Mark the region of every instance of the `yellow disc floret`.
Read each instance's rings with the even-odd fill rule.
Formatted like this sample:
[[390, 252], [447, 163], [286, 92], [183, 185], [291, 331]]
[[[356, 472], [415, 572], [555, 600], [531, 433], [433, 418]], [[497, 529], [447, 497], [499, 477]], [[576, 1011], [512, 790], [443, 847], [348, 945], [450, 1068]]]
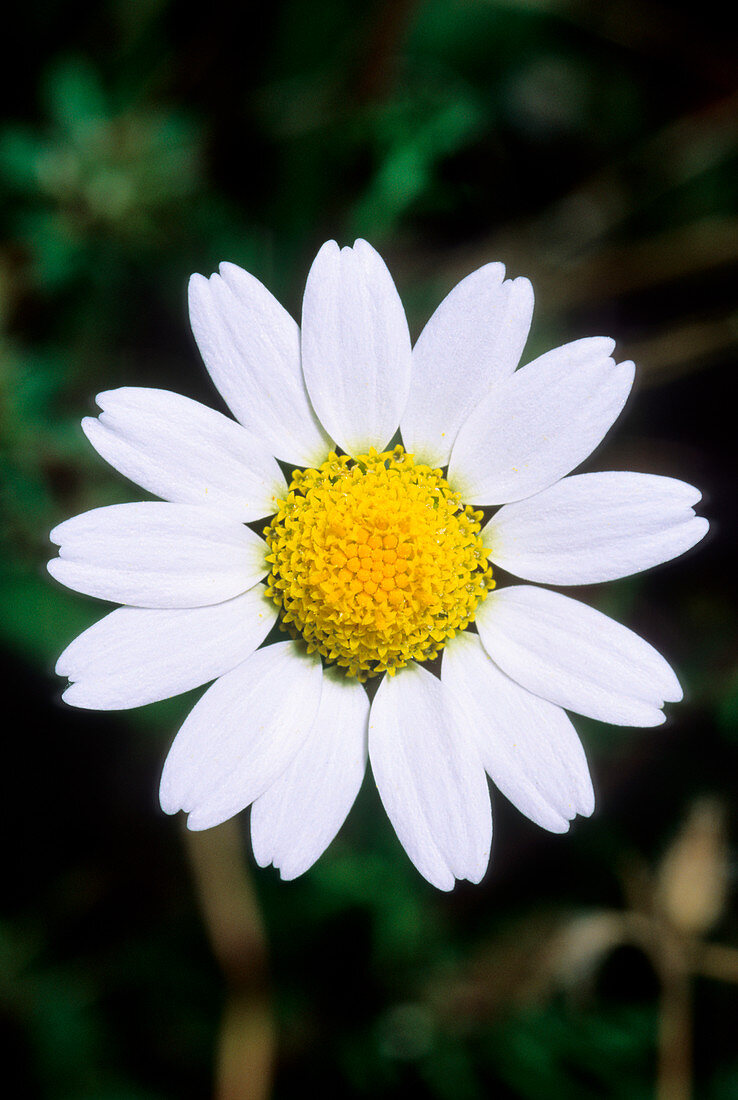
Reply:
[[294, 633], [303, 637], [308, 647], [361, 681], [385, 671], [391, 674], [410, 660], [426, 661], [435, 657], [446, 642], [472, 621], [478, 604], [495, 584], [480, 536], [482, 513], [464, 506], [438, 469], [419, 464], [399, 446], [392, 451], [351, 457], [332, 454], [319, 468], [295, 471], [286, 499], [280, 501], [277, 514], [265, 531], [271, 569], [266, 591], [281, 609], [282, 622]]

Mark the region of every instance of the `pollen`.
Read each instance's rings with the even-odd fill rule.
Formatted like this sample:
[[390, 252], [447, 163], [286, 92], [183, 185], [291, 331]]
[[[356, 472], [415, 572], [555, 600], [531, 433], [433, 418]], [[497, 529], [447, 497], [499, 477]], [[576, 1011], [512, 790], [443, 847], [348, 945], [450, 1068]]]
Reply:
[[480, 534], [482, 513], [464, 505], [438, 469], [417, 463], [400, 445], [390, 451], [353, 457], [333, 454], [317, 469], [297, 470], [272, 522], [264, 531], [271, 569], [266, 591], [280, 609], [282, 623], [295, 636], [302, 636], [309, 649], [361, 681], [384, 672], [391, 674], [411, 660], [426, 661], [436, 657], [448, 640], [468, 626], [494, 582]]

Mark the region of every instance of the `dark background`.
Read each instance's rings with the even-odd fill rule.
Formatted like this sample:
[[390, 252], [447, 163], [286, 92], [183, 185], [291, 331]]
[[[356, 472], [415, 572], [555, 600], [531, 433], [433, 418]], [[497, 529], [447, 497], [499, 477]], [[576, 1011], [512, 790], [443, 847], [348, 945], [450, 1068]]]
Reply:
[[[4, 864], [0, 936], [0, 1052], [12, 1095], [53, 1100], [154, 1100], [267, 1095], [274, 1036], [273, 1095], [563, 1098], [738, 1097], [738, 920], [731, 858], [738, 749], [734, 377], [738, 311], [738, 72], [730, 6], [628, 0], [445, 0], [184, 5], [170, 0], [37, 1], [18, 7], [0, 68], [0, 457], [2, 464], [0, 644], [6, 696], [3, 766]], [[104, 608], [56, 585], [45, 575], [49, 528], [68, 515], [141, 495], [93, 454], [78, 425], [99, 390], [134, 384], [172, 388], [220, 407], [189, 335], [185, 309], [186, 278], [229, 258], [259, 276], [297, 317], [307, 268], [324, 238], [349, 243], [359, 234], [383, 251], [407, 307], [413, 337], [456, 279], [491, 259], [532, 278], [538, 303], [525, 359], [577, 336], [609, 334], [639, 367], [635, 392], [612, 438], [585, 468], [647, 469], [700, 485], [712, 533], [693, 553], [644, 575], [575, 593], [642, 633], [675, 664], [687, 696], [658, 730], [617, 729], [578, 719], [599, 798], [595, 816], [562, 839], [539, 831], [496, 795], [494, 856], [485, 882], [442, 896], [418, 877], [392, 833], [369, 778], [340, 837], [312, 870], [290, 885], [259, 869], [210, 882], [202, 866], [230, 867], [227, 843], [198, 849], [158, 809], [156, 794], [163, 755], [192, 702], [190, 695], [120, 716], [77, 712], [63, 705], [52, 665], [61, 649]], [[270, 963], [249, 902], [251, 888], [263, 917]]]

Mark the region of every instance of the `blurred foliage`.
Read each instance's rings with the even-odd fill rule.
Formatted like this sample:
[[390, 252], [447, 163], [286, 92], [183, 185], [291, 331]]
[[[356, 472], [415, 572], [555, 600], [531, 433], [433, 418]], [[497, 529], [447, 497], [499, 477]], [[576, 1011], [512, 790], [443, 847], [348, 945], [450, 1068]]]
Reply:
[[[183, 300], [187, 276], [230, 258], [263, 279], [296, 315], [308, 262], [323, 239], [365, 236], [384, 251], [407, 305], [414, 334], [455, 279], [492, 258], [533, 279], [539, 303], [528, 353], [603, 330], [639, 363], [641, 389], [605, 452], [589, 464], [671, 473], [704, 487], [714, 534], [693, 556], [584, 596], [639, 631], [676, 663], [688, 695], [662, 731], [625, 731], [579, 721], [600, 798], [596, 816], [565, 840], [541, 834], [496, 797], [496, 847], [486, 883], [442, 897], [421, 881], [399, 848], [368, 780], [347, 825], [322, 862], [294, 885], [255, 875], [268, 933], [279, 1042], [275, 1095], [478, 1097], [645, 1098], [654, 1095], [662, 1002], [658, 974], [643, 945], [610, 944], [584, 973], [544, 967], [566, 926], [583, 912], [616, 910], [623, 899], [622, 866], [635, 858], [657, 865], [696, 795], [705, 792], [729, 808], [726, 830], [733, 836], [738, 720], [734, 399], [731, 380], [738, 323], [738, 84], [730, 10], [722, 5], [570, 0], [317, 0], [198, 8], [171, 0], [38, 0], [17, 10], [5, 40], [24, 62], [0, 74], [0, 456], [2, 483], [0, 642], [19, 708], [8, 727], [7, 869], [0, 925], [1, 1048], [12, 1095], [60, 1100], [181, 1100], [209, 1095], [225, 985], [198, 918], [197, 899], [176, 827], [154, 805], [160, 762], [190, 696], [122, 717], [73, 712], [58, 704], [53, 658], [101, 609], [46, 579], [47, 531], [61, 519], [95, 505], [139, 497], [90, 451], [78, 426], [97, 391], [127, 384], [162, 385], [218, 405], [188, 334]], [[692, 987], [695, 1094], [720, 1100], [738, 1095], [735, 972], [718, 960]], [[729, 879], [725, 903], [707, 935], [738, 945], [738, 923]]]

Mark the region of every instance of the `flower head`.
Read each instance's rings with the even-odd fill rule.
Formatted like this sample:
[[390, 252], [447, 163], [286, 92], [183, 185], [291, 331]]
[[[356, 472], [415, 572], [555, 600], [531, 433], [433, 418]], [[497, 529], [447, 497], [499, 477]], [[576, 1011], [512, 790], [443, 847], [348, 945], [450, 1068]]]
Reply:
[[[194, 275], [189, 288], [193, 332], [212, 378], [236, 420], [167, 390], [124, 388], [99, 394], [100, 416], [82, 421], [89, 440], [108, 463], [162, 500], [98, 508], [58, 525], [50, 537], [61, 548], [48, 567], [57, 580], [78, 591], [123, 604], [70, 643], [56, 666], [71, 682], [63, 697], [74, 706], [104, 709], [135, 707], [212, 682], [181, 727], [165, 763], [159, 799], [165, 812], [186, 811], [190, 829], [209, 829], [250, 805], [255, 859], [293, 878], [311, 866], [335, 836], [357, 795], [369, 759], [382, 802], [408, 855], [428, 881], [449, 890], [457, 879], [481, 880], [487, 866], [493, 829], [486, 774], [522, 812], [546, 829], [564, 833], [575, 815], [592, 813], [594, 798], [585, 756], [566, 709], [616, 724], [651, 726], [664, 721], [663, 704], [682, 697], [670, 665], [646, 642], [608, 616], [540, 584], [583, 584], [618, 578], [669, 560], [700, 541], [708, 524], [692, 512], [700, 492], [673, 478], [626, 472], [571, 474], [606, 434], [625, 404], [635, 374], [632, 362], [615, 364], [609, 338], [579, 339], [518, 368], [532, 316], [533, 292], [527, 279], [505, 280], [502, 264], [489, 264], [468, 276], [442, 301], [412, 349], [404, 311], [387, 267], [368, 243], [358, 240], [352, 249], [324, 244], [307, 277], [301, 329], [259, 281], [230, 263], [209, 279]], [[531, 584], [496, 585], [495, 566]], [[262, 645], [277, 621], [291, 639]], [[440, 676], [425, 663], [440, 656]]]

